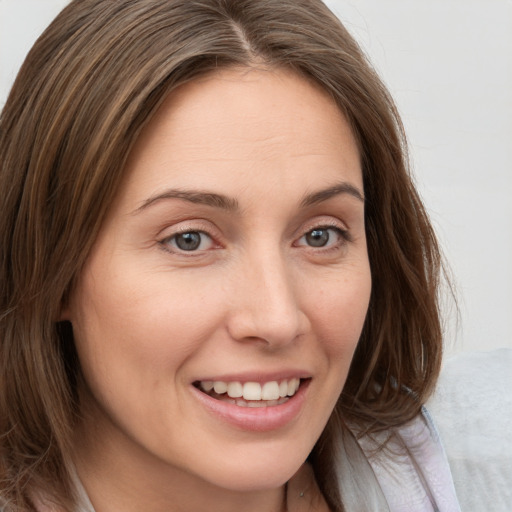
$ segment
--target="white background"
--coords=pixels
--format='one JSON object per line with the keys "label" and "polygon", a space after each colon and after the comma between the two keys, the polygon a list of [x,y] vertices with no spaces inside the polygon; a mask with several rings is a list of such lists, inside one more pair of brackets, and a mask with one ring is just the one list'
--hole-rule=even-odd
{"label": "white background", "polygon": [[[488,350],[501,346],[512,346],[512,0],[327,0],[328,4],[358,39],[391,91],[402,115],[409,138],[413,168],[422,195],[436,227],[455,279],[460,309],[460,323],[456,324],[456,315],[448,313],[447,350],[451,353],[474,350]],[[62,0],[0,0],[0,108],[5,101],[9,88],[26,53],[38,35],[68,1]]]}

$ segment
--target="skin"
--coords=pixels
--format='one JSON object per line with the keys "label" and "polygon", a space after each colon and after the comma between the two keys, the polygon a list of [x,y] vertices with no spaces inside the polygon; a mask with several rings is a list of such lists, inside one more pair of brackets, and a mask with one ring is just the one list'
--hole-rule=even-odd
{"label": "skin", "polygon": [[[331,99],[317,87],[287,70],[231,69],[186,84],[171,94],[142,133],[128,161],[126,177],[63,314],[72,323],[83,374],[81,397],[83,419],[76,435],[76,468],[96,511],[280,511],[283,507],[284,485],[302,465],[325,426],[343,386],[366,315],[371,286],[364,225],[363,185],[359,151],[349,126]],[[211,413],[198,399],[194,382],[217,377],[282,375],[284,371],[309,377],[299,409],[284,425],[262,432],[238,427]],[[184,233],[194,233],[202,241],[196,251],[179,250]],[[222,195],[224,204],[205,204],[204,192]],[[320,228],[323,246],[312,246],[310,232]],[[184,199],[176,191],[197,194]]]}

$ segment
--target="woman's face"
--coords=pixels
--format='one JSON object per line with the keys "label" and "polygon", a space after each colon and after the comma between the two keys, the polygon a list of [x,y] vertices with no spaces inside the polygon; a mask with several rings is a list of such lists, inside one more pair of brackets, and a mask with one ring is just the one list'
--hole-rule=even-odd
{"label": "woman's face", "polygon": [[100,233],[63,316],[71,321],[85,381],[81,393],[84,418],[81,456],[92,464],[115,462],[117,470],[148,479],[152,473],[237,491],[274,488],[286,482],[305,460],[322,431],[341,392],[366,315],[371,285],[365,234],[362,172],[357,145],[346,121],[327,94],[291,72],[274,70],[225,70],[183,86],[171,95],[142,133],[128,160],[125,180]]}

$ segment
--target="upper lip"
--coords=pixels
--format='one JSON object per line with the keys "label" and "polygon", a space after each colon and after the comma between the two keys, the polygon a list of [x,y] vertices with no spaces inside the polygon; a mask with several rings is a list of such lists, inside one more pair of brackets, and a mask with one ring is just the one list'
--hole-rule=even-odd
{"label": "upper lip", "polygon": [[296,369],[298,370],[283,370],[272,372],[254,371],[231,373],[225,373],[210,375],[196,379],[192,382],[211,381],[234,382],[254,382],[263,383],[267,382],[288,380],[294,378],[304,379],[311,378],[311,372]]}

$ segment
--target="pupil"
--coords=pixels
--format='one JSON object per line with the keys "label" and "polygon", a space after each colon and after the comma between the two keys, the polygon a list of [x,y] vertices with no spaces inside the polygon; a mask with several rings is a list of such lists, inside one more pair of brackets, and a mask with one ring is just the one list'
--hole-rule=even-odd
{"label": "pupil", "polygon": [[178,248],[185,251],[189,251],[196,250],[200,245],[201,241],[201,237],[199,233],[195,232],[190,232],[188,233],[184,233],[176,236],[176,244]]}
{"label": "pupil", "polygon": [[323,229],[315,229],[308,233],[306,236],[307,243],[311,246],[316,247],[321,247],[326,245],[329,240],[329,234],[327,230]]}

